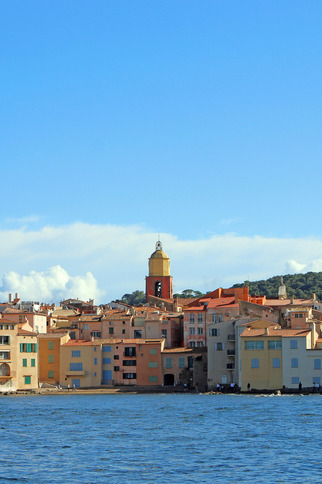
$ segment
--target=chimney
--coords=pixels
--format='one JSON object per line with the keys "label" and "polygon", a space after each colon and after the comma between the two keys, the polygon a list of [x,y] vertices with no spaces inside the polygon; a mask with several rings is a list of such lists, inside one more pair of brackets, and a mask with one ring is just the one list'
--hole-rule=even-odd
{"label": "chimney", "polygon": [[12,303],[12,299],[13,301],[12,297],[12,293],[9,293],[9,303]]}
{"label": "chimney", "polygon": [[18,293],[15,293],[15,299],[16,299],[20,298],[18,297]]}

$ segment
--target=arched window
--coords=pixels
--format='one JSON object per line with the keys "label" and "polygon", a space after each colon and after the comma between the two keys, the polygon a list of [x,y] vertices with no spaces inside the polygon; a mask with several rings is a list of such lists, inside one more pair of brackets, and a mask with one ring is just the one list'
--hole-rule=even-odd
{"label": "arched window", "polygon": [[292,358],[291,361],[291,367],[294,368],[298,368],[298,358]]}
{"label": "arched window", "polygon": [[162,283],[159,281],[158,280],[155,284],[155,296],[157,297],[161,297],[162,291]]}
{"label": "arched window", "polygon": [[0,376],[10,376],[10,368],[8,364],[4,363],[3,363],[1,364],[0,365]]}

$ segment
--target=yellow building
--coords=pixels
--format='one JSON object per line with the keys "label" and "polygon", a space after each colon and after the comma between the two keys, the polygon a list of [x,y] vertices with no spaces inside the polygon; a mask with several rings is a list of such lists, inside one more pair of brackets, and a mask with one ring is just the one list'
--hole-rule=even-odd
{"label": "yellow building", "polygon": [[0,391],[15,390],[25,390],[38,388],[38,367],[37,334],[32,332],[32,329],[29,323],[22,324],[4,319],[0,319]]}
{"label": "yellow building", "polygon": [[283,388],[283,369],[282,346],[282,334],[283,330],[279,326],[268,321],[261,320],[257,320],[246,324],[246,328],[241,335],[241,391],[247,391],[248,389],[265,390],[274,390]]}
{"label": "yellow building", "polygon": [[100,386],[102,381],[102,371],[101,350],[102,340],[88,341],[71,339],[60,347],[60,384],[64,387],[80,387],[87,388]]}

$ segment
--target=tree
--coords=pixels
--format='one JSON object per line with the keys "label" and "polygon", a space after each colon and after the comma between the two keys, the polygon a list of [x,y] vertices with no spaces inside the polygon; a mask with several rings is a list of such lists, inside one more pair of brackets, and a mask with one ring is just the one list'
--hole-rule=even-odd
{"label": "tree", "polygon": [[145,303],[146,299],[145,294],[143,291],[137,290],[131,293],[132,294],[127,293],[122,296],[121,300],[123,303],[135,306]]}

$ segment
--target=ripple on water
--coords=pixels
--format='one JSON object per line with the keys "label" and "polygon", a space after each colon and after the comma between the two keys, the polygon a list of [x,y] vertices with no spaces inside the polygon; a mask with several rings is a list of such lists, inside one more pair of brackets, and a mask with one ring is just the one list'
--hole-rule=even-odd
{"label": "ripple on water", "polygon": [[203,395],[85,395],[55,396],[13,397],[0,399],[0,434],[2,446],[5,452],[0,459],[0,482],[95,484],[106,483],[158,483],[173,482],[178,484],[192,482],[255,483],[288,482],[320,482],[320,470],[317,452],[320,441],[318,419],[322,409],[322,399],[307,397],[268,398],[264,396],[221,395],[208,398]]}

